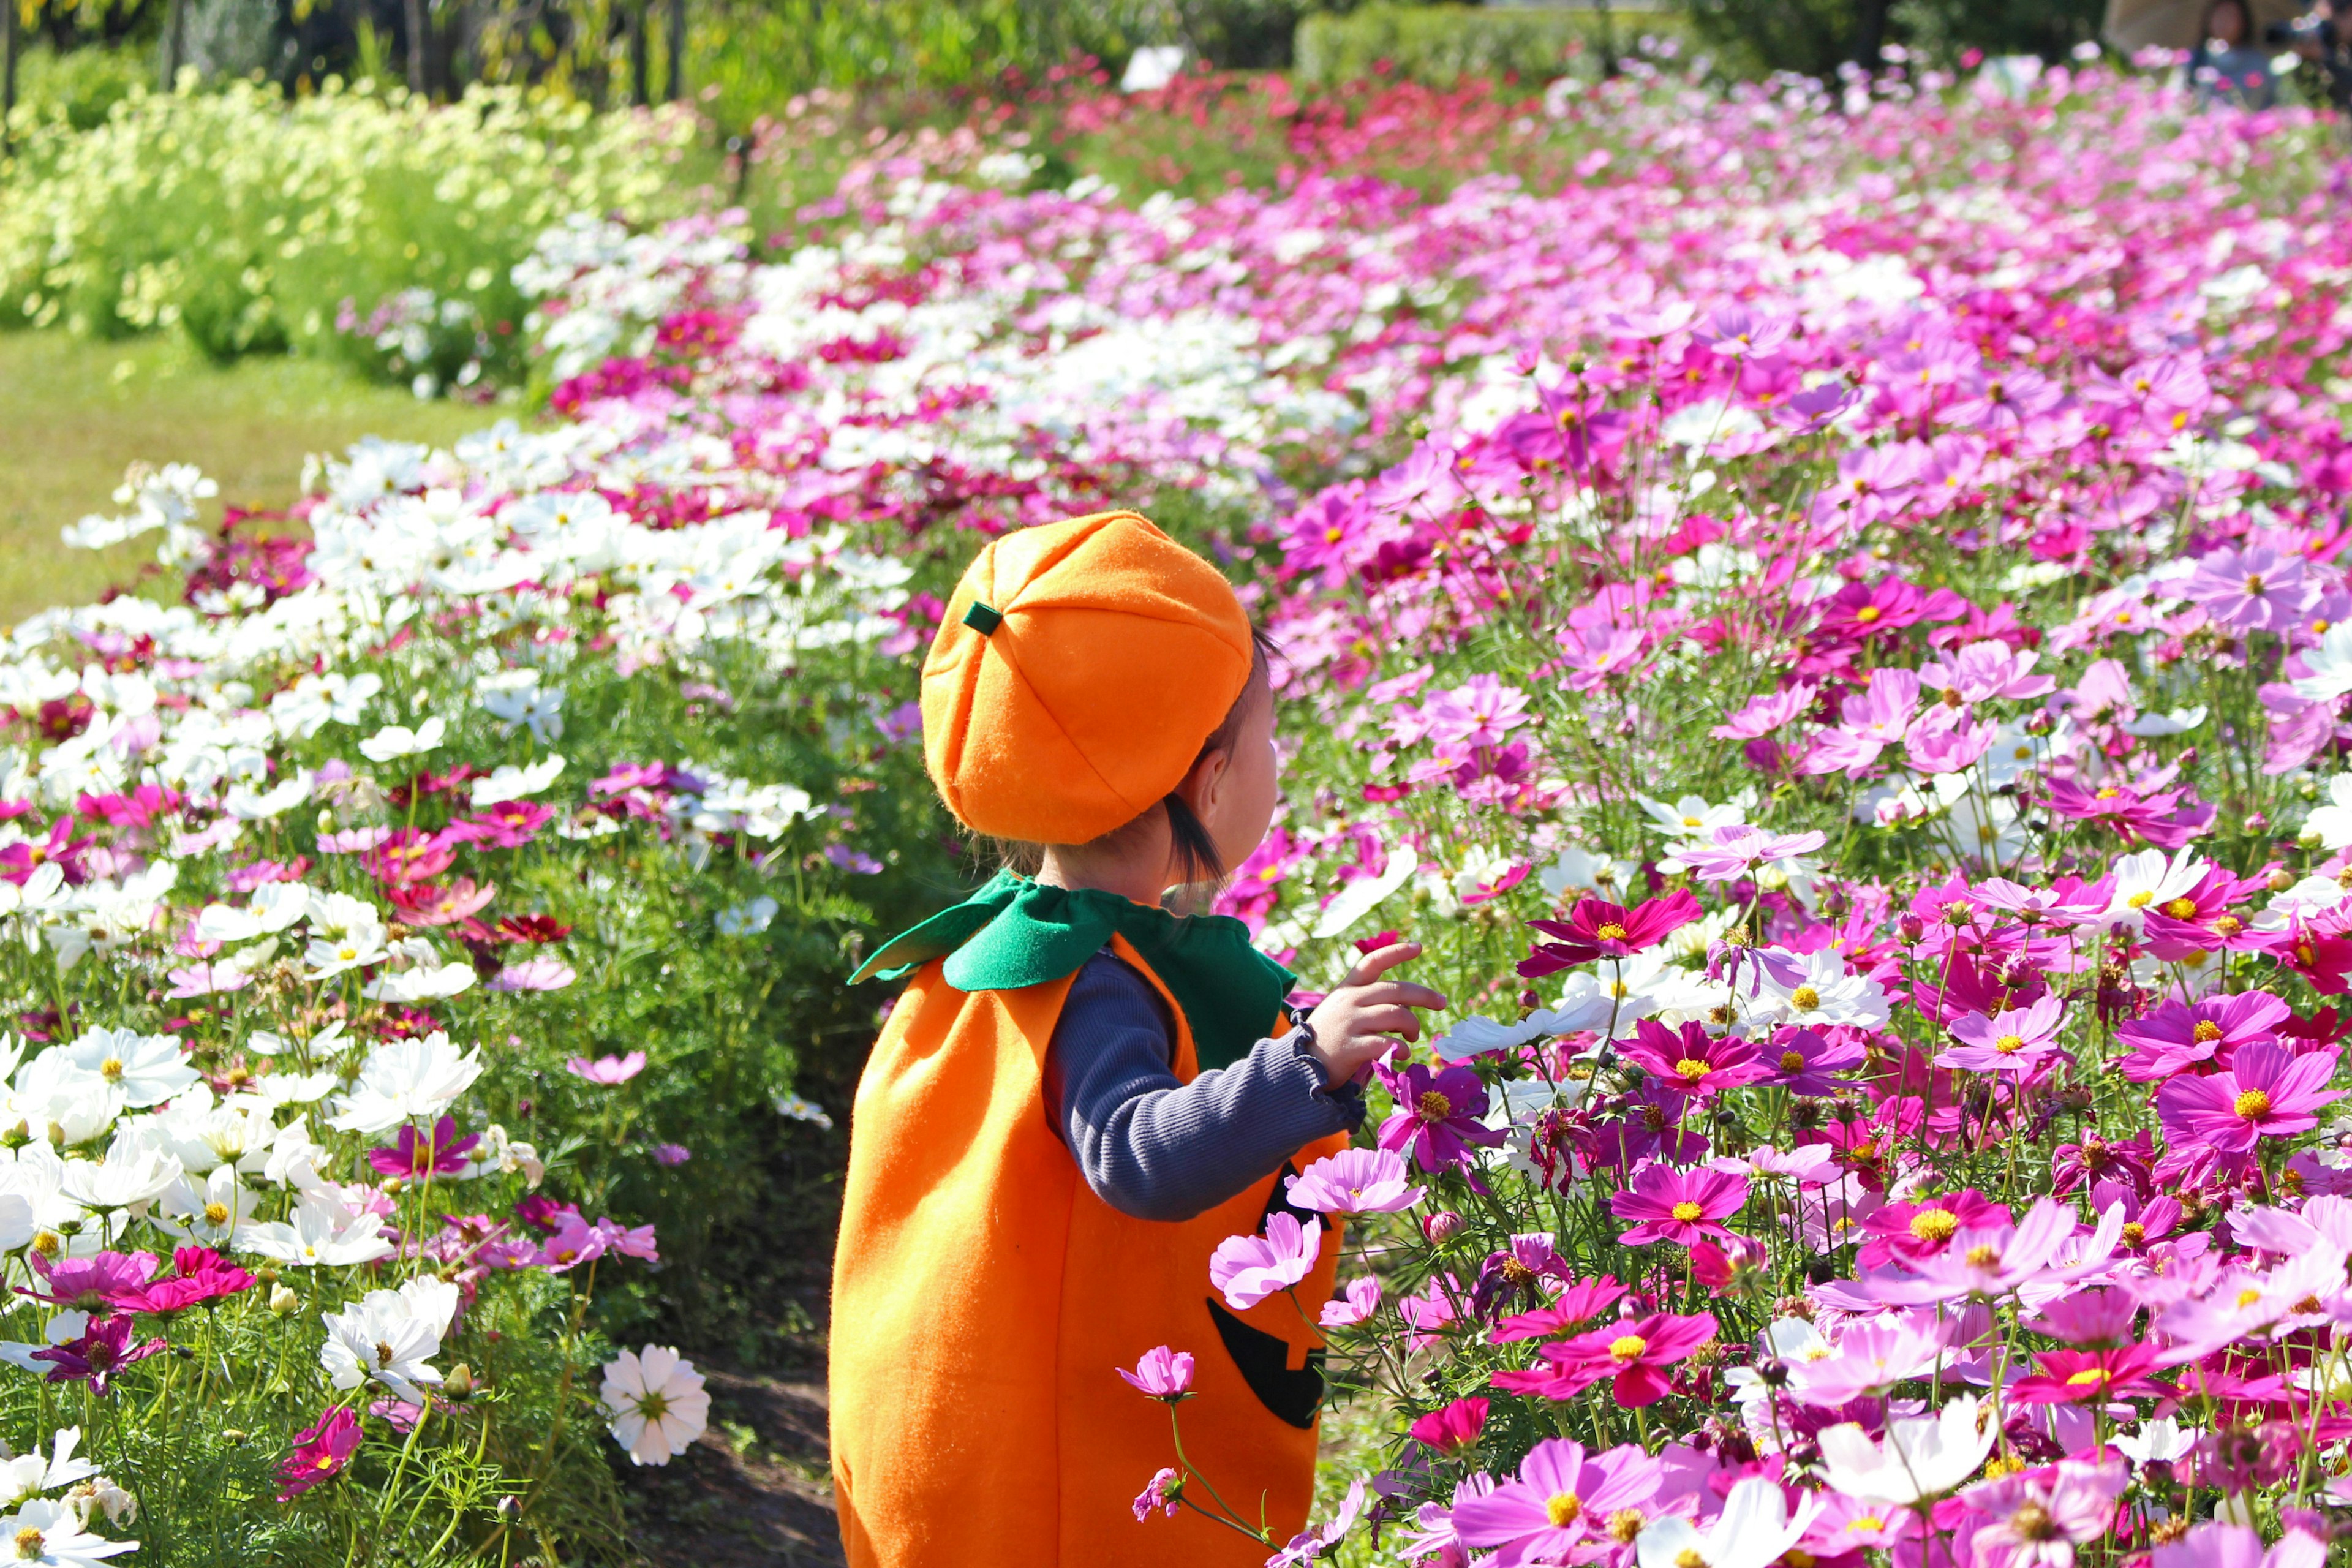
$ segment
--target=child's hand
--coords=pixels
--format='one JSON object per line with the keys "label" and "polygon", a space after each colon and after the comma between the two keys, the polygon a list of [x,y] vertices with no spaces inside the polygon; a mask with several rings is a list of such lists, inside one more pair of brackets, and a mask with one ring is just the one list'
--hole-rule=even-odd
{"label": "child's hand", "polygon": [[1411,1009],[1442,1009],[1449,1005],[1445,996],[1423,985],[1381,978],[1390,970],[1422,954],[1418,942],[1395,942],[1365,955],[1338,987],[1314,1008],[1307,1018],[1312,1040],[1310,1050],[1326,1070],[1327,1088],[1335,1088],[1358,1077],[1401,1039],[1410,1043],[1421,1037],[1421,1023]]}

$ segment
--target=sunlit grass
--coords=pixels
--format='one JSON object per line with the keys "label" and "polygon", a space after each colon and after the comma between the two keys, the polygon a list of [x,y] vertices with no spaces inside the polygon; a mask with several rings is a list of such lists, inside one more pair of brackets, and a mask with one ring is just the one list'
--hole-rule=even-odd
{"label": "sunlit grass", "polygon": [[289,358],[249,358],[228,369],[214,366],[174,340],[92,342],[60,332],[0,332],[0,626],[47,605],[83,601],[131,576],[152,551],[152,540],[99,555],[62,548],[58,531],[89,512],[115,510],[110,495],[131,462],[194,462],[219,481],[220,502],[249,508],[282,507],[297,498],[306,454],[338,451],[363,434],[445,444],[497,416],[478,406],[418,401],[403,391],[365,383],[337,364]]}

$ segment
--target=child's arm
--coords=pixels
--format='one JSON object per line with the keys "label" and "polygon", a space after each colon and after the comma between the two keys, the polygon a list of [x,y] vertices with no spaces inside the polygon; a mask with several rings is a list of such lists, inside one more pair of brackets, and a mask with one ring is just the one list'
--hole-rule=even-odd
{"label": "child's arm", "polygon": [[[1307,1142],[1360,1125],[1364,1111],[1352,1056],[1374,1056],[1368,1024],[1394,1024],[1386,995],[1367,1003],[1368,982],[1352,984],[1316,1010],[1312,1028],[1259,1041],[1244,1059],[1181,1084],[1171,1069],[1171,1032],[1160,997],[1137,971],[1105,952],[1091,960],[1073,984],[1049,1050],[1045,1078],[1046,1109],[1092,1191],[1112,1206],[1138,1218],[1184,1220],[1223,1202],[1275,1172]],[[1404,1013],[1401,1033],[1418,1034],[1417,1022]],[[1391,984],[1382,991],[1423,991]]]}
{"label": "child's arm", "polygon": [[1223,1202],[1277,1170],[1291,1154],[1308,1142],[1360,1124],[1365,1110],[1357,1090],[1327,1091],[1325,1068],[1305,1050],[1299,1031],[1259,1042],[1245,1058],[1181,1085],[1171,1068],[1171,1036],[1160,998],[1140,973],[1116,958],[1102,953],[1090,961],[1073,984],[1050,1047],[1046,1069],[1046,1110],[1093,1192],[1114,1207],[1135,1217],[1164,1221],[1185,1220]]}

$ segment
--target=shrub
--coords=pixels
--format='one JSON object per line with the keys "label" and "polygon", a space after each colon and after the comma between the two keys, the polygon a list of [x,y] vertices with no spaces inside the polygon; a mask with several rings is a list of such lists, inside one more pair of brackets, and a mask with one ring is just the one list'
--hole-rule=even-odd
{"label": "shrub", "polygon": [[1327,85],[1385,75],[1446,87],[1471,77],[1538,83],[1580,68],[1592,75],[1594,59],[1619,50],[1630,51],[1643,34],[1672,36],[1679,29],[1678,19],[1662,13],[1533,7],[1409,6],[1375,4],[1342,16],[1318,12],[1299,22],[1294,58],[1297,76],[1304,82]]}

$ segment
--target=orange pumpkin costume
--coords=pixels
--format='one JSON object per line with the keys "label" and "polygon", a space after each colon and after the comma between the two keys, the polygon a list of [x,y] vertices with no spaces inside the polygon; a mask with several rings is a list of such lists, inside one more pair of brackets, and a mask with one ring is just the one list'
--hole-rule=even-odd
{"label": "orange pumpkin costume", "polygon": [[[1159,1344],[1195,1355],[1195,1396],[1181,1407],[1186,1453],[1232,1507],[1284,1542],[1303,1526],[1313,1482],[1320,1339],[1307,1324],[1332,1291],[1337,1233],[1296,1291],[1232,1313],[1207,1282],[1209,1256],[1226,1237],[1258,1232],[1282,1196],[1281,1172],[1192,1220],[1171,1224],[1129,1218],[1094,1195],[1055,1131],[1042,1091],[1045,1057],[1076,971],[1105,943],[1150,979],[1176,1023],[1171,1068],[1181,1082],[1237,1058],[1277,1020],[1290,976],[1252,951],[1237,921],[1173,917],[1101,892],[1043,888],[1009,875],[884,947],[859,973],[915,972],[875,1047],[858,1088],[835,1279],[830,1373],[834,1476],[845,1543],[853,1568],[1257,1567],[1266,1550],[1188,1510],[1139,1524],[1130,1501],[1174,1456],[1167,1411],[1115,1375]],[[1134,513],[1110,513],[1004,537],[965,574],[924,670],[926,758],[950,807],[982,832],[1034,842],[1083,843],[1139,815],[1176,785],[1250,678],[1248,623],[1221,576]],[[1345,1145],[1343,1133],[1298,1152],[1294,1169]]]}

